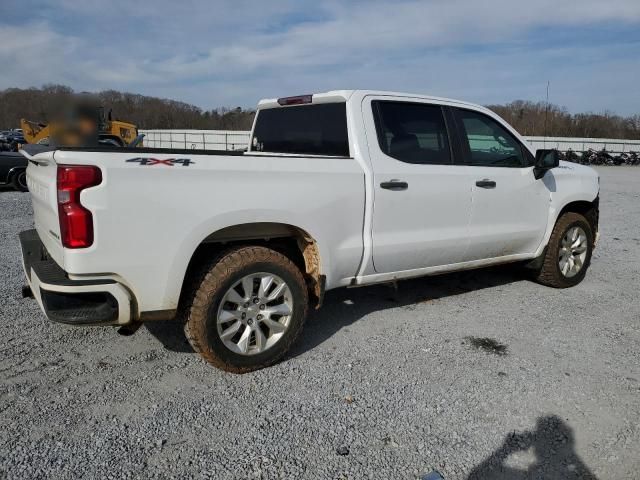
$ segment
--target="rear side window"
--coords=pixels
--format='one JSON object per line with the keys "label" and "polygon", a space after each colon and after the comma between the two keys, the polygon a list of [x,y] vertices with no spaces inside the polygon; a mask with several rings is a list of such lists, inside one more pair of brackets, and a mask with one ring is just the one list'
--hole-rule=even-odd
{"label": "rear side window", "polygon": [[416,164],[451,164],[452,162],[446,125],[441,107],[436,105],[403,102],[375,101],[372,103],[380,148],[387,155],[401,161]]}
{"label": "rear side window", "polygon": [[256,122],[252,144],[252,150],[257,151],[276,153],[301,154],[333,156],[349,156],[349,149],[346,116],[346,103],[329,103],[324,104],[293,106],[260,110]]}

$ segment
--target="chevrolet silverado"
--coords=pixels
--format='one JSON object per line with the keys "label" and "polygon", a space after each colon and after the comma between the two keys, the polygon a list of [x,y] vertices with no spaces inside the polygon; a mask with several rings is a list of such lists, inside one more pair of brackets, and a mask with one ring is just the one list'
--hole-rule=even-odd
{"label": "chevrolet silverado", "polygon": [[339,91],[260,101],[248,146],[241,152],[137,148],[26,146],[22,152],[28,158],[27,181],[32,196],[35,229],[20,234],[26,279],[25,295],[33,295],[49,320],[71,324],[117,325],[132,331],[143,322],[172,318],[184,322],[185,333],[194,349],[212,364],[229,371],[244,372],[270,365],[282,358],[299,336],[309,308],[319,308],[326,290],[517,262],[524,264],[539,283],[558,288],[570,287],[584,280],[598,231],[599,176],[591,168],[559,161],[556,150],[533,150],[517,132],[491,110],[466,102],[420,95],[359,90]]}

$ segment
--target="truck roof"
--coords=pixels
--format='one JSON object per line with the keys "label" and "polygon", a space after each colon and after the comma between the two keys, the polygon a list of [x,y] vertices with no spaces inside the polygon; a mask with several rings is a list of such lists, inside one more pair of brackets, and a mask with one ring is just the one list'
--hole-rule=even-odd
{"label": "truck roof", "polygon": [[[308,94],[313,96],[313,103],[326,103],[346,101],[355,94],[362,96],[372,95],[381,96],[402,97],[453,103],[481,109],[486,109],[483,106],[476,104],[460,100],[448,98],[429,95],[412,93],[376,90],[365,90],[360,89],[356,90],[335,90],[310,94]],[[273,98],[269,99],[263,99],[259,101],[258,108],[270,108],[283,106],[278,102],[279,98]]]}

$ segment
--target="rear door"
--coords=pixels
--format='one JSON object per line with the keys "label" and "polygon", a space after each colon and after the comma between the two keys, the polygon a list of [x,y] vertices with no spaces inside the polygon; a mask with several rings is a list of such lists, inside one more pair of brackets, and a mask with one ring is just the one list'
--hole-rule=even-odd
{"label": "rear door", "polygon": [[469,246],[464,261],[486,259],[535,252],[542,240],[547,222],[550,197],[550,192],[542,181],[535,179],[533,172],[533,157],[517,138],[495,119],[481,112],[454,107],[453,112],[457,123],[463,152],[462,161],[472,175],[472,199]]}
{"label": "rear door", "polygon": [[363,105],[368,147],[373,169],[374,185],[374,202],[372,227],[373,261],[376,272],[387,273],[456,263],[463,259],[467,247],[471,200],[470,180],[466,168],[454,164],[455,150],[449,137],[449,129],[442,106],[418,99],[394,100],[371,96],[365,98]]}

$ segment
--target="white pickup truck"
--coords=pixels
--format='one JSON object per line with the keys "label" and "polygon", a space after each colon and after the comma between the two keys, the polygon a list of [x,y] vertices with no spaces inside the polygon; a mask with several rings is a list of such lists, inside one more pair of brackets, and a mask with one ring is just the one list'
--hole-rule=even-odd
{"label": "white pickup truck", "polygon": [[459,101],[420,95],[370,91],[334,91],[325,93],[260,101],[247,151],[239,152],[133,148],[26,147],[28,184],[33,202],[35,229],[20,234],[27,285],[23,293],[34,296],[50,320],[72,324],[113,324],[133,331],[141,322],[174,318],[184,321],[186,334],[194,349],[213,365],[240,373],[270,365],[282,357],[300,335],[308,308],[320,306],[325,290],[449,272],[511,262],[522,262],[542,284],[561,288],[575,285],[585,277],[598,231],[599,176],[588,167],[558,161],[556,150],[533,151],[515,130],[487,108]]}

